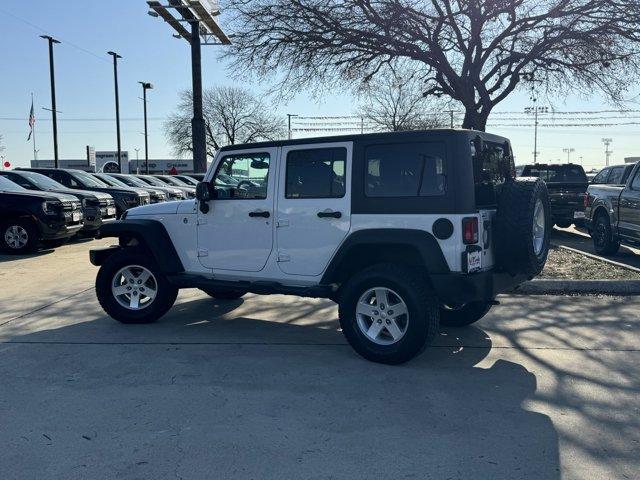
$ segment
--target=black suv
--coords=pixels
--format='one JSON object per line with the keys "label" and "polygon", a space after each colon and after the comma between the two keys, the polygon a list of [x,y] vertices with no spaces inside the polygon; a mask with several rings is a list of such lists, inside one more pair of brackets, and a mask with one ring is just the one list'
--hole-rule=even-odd
{"label": "black suv", "polygon": [[76,197],[70,195],[40,192],[27,190],[5,178],[0,176],[0,247],[7,252],[20,254],[35,251],[40,241],[51,243],[66,240],[78,232],[83,226],[83,217],[80,202]]}
{"label": "black suv", "polygon": [[92,176],[112,187],[123,188],[131,188],[137,191],[147,192],[150,196],[150,203],[154,204],[166,201],[167,197],[166,193],[152,187],[146,188],[129,185],[110,175],[105,173],[93,173]]}
{"label": "black suv", "polygon": [[116,220],[116,212],[115,203],[111,195],[106,193],[81,190],[72,190],[46,176],[35,172],[11,170],[13,171],[0,171],[0,175],[28,190],[32,190],[66,194],[75,196],[81,201],[84,215],[84,226],[81,231],[82,234],[89,236],[96,236],[101,226],[105,223]]}
{"label": "black suv", "polygon": [[150,204],[150,197],[148,193],[139,193],[134,190],[128,189],[121,187],[111,187],[92,176],[88,173],[80,170],[68,169],[40,168],[32,168],[22,169],[17,170],[33,171],[44,175],[73,190],[82,190],[95,191],[107,193],[113,197],[115,202],[117,217],[120,218],[124,212],[130,208]]}

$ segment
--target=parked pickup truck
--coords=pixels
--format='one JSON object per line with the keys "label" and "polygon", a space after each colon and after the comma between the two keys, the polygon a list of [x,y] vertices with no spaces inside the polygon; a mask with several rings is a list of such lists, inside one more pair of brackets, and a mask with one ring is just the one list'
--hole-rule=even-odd
{"label": "parked pickup truck", "polygon": [[625,185],[620,186],[601,184],[593,184],[589,186],[585,203],[585,225],[593,239],[596,252],[602,255],[615,255],[618,251],[621,243],[636,245],[640,245],[640,163],[637,163],[630,174]]}
{"label": "parked pickup truck", "polygon": [[534,164],[536,165],[525,165],[521,177],[538,177],[546,182],[549,193],[553,223],[561,228],[567,228],[574,224],[582,225],[584,218],[584,199],[588,185],[587,176],[582,166],[573,164]]}

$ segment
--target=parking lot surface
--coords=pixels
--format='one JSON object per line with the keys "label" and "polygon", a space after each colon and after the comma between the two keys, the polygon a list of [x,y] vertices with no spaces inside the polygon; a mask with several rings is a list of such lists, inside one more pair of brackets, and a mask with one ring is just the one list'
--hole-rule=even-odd
{"label": "parking lot surface", "polygon": [[640,300],[632,298],[506,296],[478,326],[459,330],[443,329],[435,347],[409,364],[397,367],[372,364],[356,356],[338,330],[336,305],[328,301],[281,296],[249,296],[237,301],[218,302],[195,290],[183,290],[175,307],[160,322],[150,325],[122,325],[104,316],[92,292],[96,269],[88,263],[88,247],[111,243],[106,240],[73,244],[26,258],[0,257],[0,380],[0,478],[5,479],[148,479],[250,479],[403,479],[611,479],[640,478]]}

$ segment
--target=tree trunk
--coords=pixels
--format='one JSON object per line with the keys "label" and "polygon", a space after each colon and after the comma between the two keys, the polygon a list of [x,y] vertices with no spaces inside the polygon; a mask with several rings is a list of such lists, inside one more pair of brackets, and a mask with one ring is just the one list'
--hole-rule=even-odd
{"label": "tree trunk", "polygon": [[475,108],[471,107],[466,109],[465,114],[462,126],[462,128],[476,130],[481,131],[485,131],[488,118],[490,112],[478,112]]}

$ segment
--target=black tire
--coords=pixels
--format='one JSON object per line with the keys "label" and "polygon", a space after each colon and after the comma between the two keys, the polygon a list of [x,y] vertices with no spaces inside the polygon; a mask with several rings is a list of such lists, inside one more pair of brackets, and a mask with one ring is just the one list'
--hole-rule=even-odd
{"label": "black tire", "polygon": [[[513,275],[521,274],[532,277],[537,275],[544,269],[548,256],[552,223],[548,190],[545,182],[539,179],[525,178],[519,178],[505,183],[498,200],[498,207],[495,236],[497,261],[500,268]],[[538,202],[541,202],[541,207],[544,212],[544,232],[540,250],[536,252],[533,239],[534,233],[534,217]]]}
{"label": "black tire", "polygon": [[591,234],[593,239],[595,252],[601,255],[608,256],[612,256],[617,254],[620,248],[620,242],[613,239],[612,231],[608,215],[604,213],[600,213],[596,218],[594,225],[593,231]]}
{"label": "black tire", "polygon": [[[142,251],[131,249],[123,249],[105,260],[98,273],[95,287],[98,300],[105,312],[117,321],[128,324],[145,323],[151,323],[159,319],[173,306],[179,290],[169,283],[166,277],[151,256]],[[119,270],[130,265],[139,265],[149,270],[155,276],[157,291],[154,299],[147,307],[137,310],[131,310],[121,305],[112,292],[112,281]]]}
{"label": "black tire", "polygon": [[[37,227],[32,220],[21,218],[17,218],[19,219],[7,220],[0,222],[0,249],[7,253],[20,255],[34,252],[38,249],[39,239],[39,232]],[[16,246],[7,242],[7,235],[9,230],[18,229],[26,236],[24,245],[20,246]]]}
{"label": "black tire", "polygon": [[200,290],[213,298],[227,300],[233,300],[238,299],[245,295],[248,292],[241,290],[229,288],[201,288]]}
{"label": "black tire", "polygon": [[444,308],[440,310],[440,324],[449,327],[466,327],[482,319],[490,311],[492,304],[488,302],[474,302],[464,306],[462,309],[456,310]]}
{"label": "black tire", "polygon": [[557,226],[564,229],[571,227],[571,226],[573,223],[569,221],[558,221],[554,224]]}
{"label": "black tire", "polygon": [[[370,361],[392,365],[405,363],[423,351],[433,340],[438,333],[439,325],[439,304],[424,273],[412,268],[391,264],[381,264],[366,269],[353,276],[344,286],[340,295],[339,316],[341,327],[347,340],[357,353]],[[400,340],[389,345],[381,345],[368,338],[358,325],[356,314],[356,308],[361,296],[369,290],[378,287],[387,288],[397,293],[407,306],[408,316],[406,331]]]}

